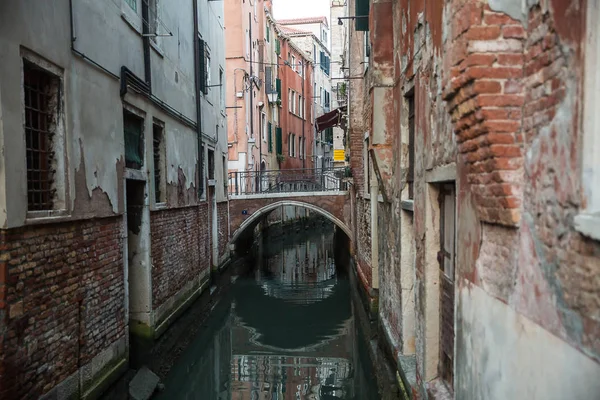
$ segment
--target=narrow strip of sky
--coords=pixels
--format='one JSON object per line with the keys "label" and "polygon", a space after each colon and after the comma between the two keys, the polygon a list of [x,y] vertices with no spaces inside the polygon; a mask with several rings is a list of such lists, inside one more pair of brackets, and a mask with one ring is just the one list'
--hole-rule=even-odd
{"label": "narrow strip of sky", "polygon": [[275,19],[285,19],[300,18],[326,16],[329,23],[330,13],[330,7],[329,9],[330,0],[273,0],[273,11]]}

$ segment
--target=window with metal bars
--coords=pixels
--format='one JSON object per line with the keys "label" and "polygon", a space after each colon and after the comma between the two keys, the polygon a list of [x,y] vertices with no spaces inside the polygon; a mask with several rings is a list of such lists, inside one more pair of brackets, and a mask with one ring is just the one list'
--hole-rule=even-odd
{"label": "window with metal bars", "polygon": [[214,151],[212,150],[208,150],[208,179],[213,180],[215,179],[215,168]]}
{"label": "window with metal bars", "polygon": [[165,172],[166,165],[164,133],[163,125],[159,123],[153,123],[153,145],[154,177],[155,199],[155,203],[162,203],[166,202],[166,187]]}
{"label": "window with metal bars", "polygon": [[132,113],[126,110],[123,110],[124,141],[125,143],[125,160],[127,168],[137,169],[141,169],[144,160],[143,151],[144,146],[143,139],[143,119]]}
{"label": "window with metal bars", "polygon": [[440,250],[438,254],[438,258],[440,269],[440,346],[439,375],[445,381],[449,388],[453,388],[453,370],[454,348],[454,310],[455,292],[454,288],[455,274],[455,211],[456,197],[454,184],[445,184],[440,187],[439,199],[440,213]]}
{"label": "window with metal bars", "polygon": [[415,154],[414,147],[415,125],[415,113],[414,94],[410,93],[406,98],[407,103],[408,107],[408,171],[407,176],[408,192],[408,196],[409,200],[414,200],[414,172]]}
{"label": "window with metal bars", "polygon": [[60,96],[60,78],[28,61],[24,60],[24,91],[26,152],[27,168],[28,211],[53,210],[56,192],[55,181],[56,169],[54,165],[55,155],[53,144],[56,131],[59,112]]}

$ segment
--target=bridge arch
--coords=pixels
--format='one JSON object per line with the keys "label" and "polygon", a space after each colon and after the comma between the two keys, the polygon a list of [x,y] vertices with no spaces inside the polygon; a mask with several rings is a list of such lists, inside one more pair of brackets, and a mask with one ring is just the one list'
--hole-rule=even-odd
{"label": "bridge arch", "polygon": [[327,210],[313,204],[306,202],[290,200],[282,200],[265,205],[254,212],[246,219],[242,222],[240,226],[236,229],[231,237],[230,242],[231,244],[235,243],[246,229],[253,227],[265,216],[277,208],[284,206],[293,206],[305,208],[321,215],[328,219],[343,231],[350,238],[352,238],[352,233],[348,225]]}

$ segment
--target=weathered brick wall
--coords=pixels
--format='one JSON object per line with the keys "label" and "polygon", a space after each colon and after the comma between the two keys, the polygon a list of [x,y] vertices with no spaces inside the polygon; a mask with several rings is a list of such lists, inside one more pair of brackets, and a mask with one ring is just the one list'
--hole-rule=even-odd
{"label": "weathered brick wall", "polygon": [[175,208],[151,212],[152,285],[153,299],[153,306],[155,310],[184,287],[184,285],[197,277],[210,266],[210,228],[208,216],[208,202],[193,207]]}
{"label": "weathered brick wall", "polygon": [[228,202],[222,202],[217,204],[218,223],[219,241],[219,257],[223,257],[226,251],[229,238],[228,231],[229,227],[228,208]]}
{"label": "weathered brick wall", "polygon": [[0,231],[0,399],[37,398],[71,375],[114,342],[126,335],[124,308],[123,243],[123,217],[114,217],[81,222],[68,222]]}
{"label": "weathered brick wall", "polygon": [[461,2],[456,1],[452,4],[449,16],[451,23],[451,40],[447,41],[448,56],[444,58],[445,70],[450,72],[445,78],[444,98],[448,103],[448,110],[452,118],[459,147],[460,159],[465,168],[465,174],[473,194],[479,217],[482,221],[516,227],[520,221],[521,194],[523,179],[523,165],[522,150],[523,138],[521,122],[525,94],[523,88],[523,39],[526,34],[521,24],[504,13],[493,12],[480,1]]}
{"label": "weathered brick wall", "polygon": [[370,201],[360,196],[356,199],[357,235],[357,242],[356,246],[357,250],[357,262],[363,276],[366,281],[365,283],[370,287],[372,283],[371,258],[371,218]]}

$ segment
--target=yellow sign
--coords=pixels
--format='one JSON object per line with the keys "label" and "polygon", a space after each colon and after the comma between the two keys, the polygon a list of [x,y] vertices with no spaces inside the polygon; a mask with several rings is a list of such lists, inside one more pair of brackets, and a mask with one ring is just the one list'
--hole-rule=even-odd
{"label": "yellow sign", "polygon": [[345,150],[343,149],[339,149],[341,150],[334,150],[334,161],[345,161]]}

